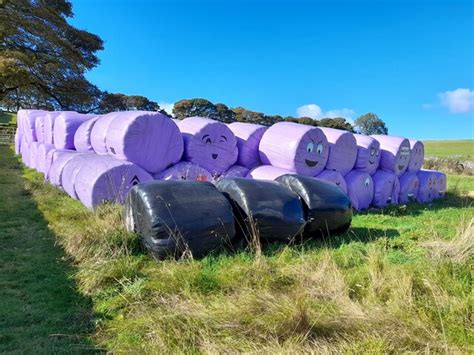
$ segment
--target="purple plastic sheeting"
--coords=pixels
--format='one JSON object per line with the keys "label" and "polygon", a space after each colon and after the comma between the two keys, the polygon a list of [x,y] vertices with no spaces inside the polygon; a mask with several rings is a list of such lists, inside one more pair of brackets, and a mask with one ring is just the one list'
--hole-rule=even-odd
{"label": "purple plastic sheeting", "polygon": [[29,161],[30,167],[36,170],[38,170],[38,164],[37,153],[38,147],[40,144],[39,142],[35,141],[36,142],[31,142],[29,146]]}
{"label": "purple plastic sheeting", "polygon": [[58,158],[64,154],[68,155],[66,154],[72,153],[76,154],[76,151],[72,150],[64,150],[53,148],[47,152],[45,162],[45,180],[50,180],[49,174],[52,165]]}
{"label": "purple plastic sheeting", "polygon": [[20,149],[20,154],[22,158],[23,163],[27,166],[29,167],[30,166],[29,159],[29,147],[30,143],[27,141],[25,137],[23,137],[21,138]]}
{"label": "purple plastic sheeting", "polygon": [[382,170],[378,170],[372,177],[374,186],[374,194],[372,204],[375,207],[379,208],[383,208],[391,204],[398,204],[398,198],[400,191],[400,186],[398,178],[395,173]]}
{"label": "purple plastic sheeting", "polygon": [[354,134],[354,138],[356,139],[357,149],[357,157],[356,162],[354,168],[368,173],[372,175],[376,172],[379,166],[381,155],[380,144],[377,140],[372,137],[364,135],[358,134]]}
{"label": "purple plastic sheeting", "polygon": [[399,202],[401,204],[405,204],[411,202],[412,200],[416,200],[418,192],[419,182],[418,175],[414,172],[408,172],[403,173],[399,178],[400,185]]}
{"label": "purple plastic sheeting", "polygon": [[212,175],[205,169],[193,163],[184,161],[178,163],[162,172],[155,174],[154,177],[155,180],[173,180],[202,181],[213,181]]}
{"label": "purple plastic sheeting", "polygon": [[351,200],[353,207],[357,210],[362,210],[367,209],[370,205],[373,199],[374,193],[374,186],[372,178],[368,173],[360,171],[354,170],[348,174],[344,177],[346,181],[347,186],[348,194]]}
{"label": "purple plastic sheeting", "polygon": [[235,122],[228,124],[228,126],[234,134],[237,139],[238,153],[239,151],[237,164],[250,169],[262,164],[261,163],[259,151],[259,146],[261,139],[267,128],[267,127],[261,125],[241,122]]}
{"label": "purple plastic sheeting", "polygon": [[261,139],[259,148],[262,164],[275,166],[304,175],[310,176],[314,176],[320,173],[326,165],[329,154],[329,146],[326,138],[322,130],[316,127],[289,122],[279,122],[268,128]]}
{"label": "purple plastic sheeting", "polygon": [[42,115],[40,115],[36,116],[35,123],[35,131],[36,137],[38,142],[43,143],[44,141],[44,123],[46,114]]}
{"label": "purple plastic sheeting", "polygon": [[418,172],[421,168],[423,164],[424,160],[424,145],[422,141],[416,140],[409,140],[410,145],[411,149],[410,155],[410,159],[407,170],[411,172]]}
{"label": "purple plastic sheeting", "polygon": [[419,181],[419,186],[417,198],[418,202],[422,203],[426,203],[431,202],[435,198],[436,198],[438,193],[437,190],[436,176],[433,171],[427,170],[420,170],[417,174]]}
{"label": "purple plastic sheeting", "polygon": [[91,144],[91,132],[93,127],[100,116],[95,117],[81,123],[74,135],[74,146],[77,151],[82,152],[94,152],[93,148]]}
{"label": "purple plastic sheeting", "polygon": [[15,148],[15,152],[17,155],[20,154],[21,148],[22,135],[21,134],[19,131],[19,129],[18,127],[15,133],[14,140]]}
{"label": "purple plastic sheeting", "polygon": [[54,124],[56,117],[60,115],[63,112],[59,111],[54,111],[56,112],[49,112],[45,115],[44,124],[44,143],[51,144],[55,145],[54,144]]}
{"label": "purple plastic sheeting", "polygon": [[65,192],[71,197],[75,199],[78,199],[75,189],[75,183],[76,177],[79,171],[85,163],[98,156],[94,153],[77,153],[73,158],[68,160],[65,165],[61,173],[61,184]]}
{"label": "purple plastic sheeting", "polygon": [[435,190],[436,193],[434,198],[443,198],[446,192],[447,186],[447,179],[446,175],[442,172],[434,170],[432,170],[422,169],[425,171],[430,172],[434,174],[436,179]]}
{"label": "purple plastic sheeting", "polygon": [[346,182],[342,174],[336,171],[330,170],[326,170],[326,169],[316,176],[316,178],[330,182],[334,184],[340,188],[343,192],[347,194],[347,187]]}
{"label": "purple plastic sheeting", "polygon": [[339,172],[343,175],[345,175],[352,170],[357,158],[357,147],[356,140],[351,132],[330,128],[320,127],[327,139],[329,144],[329,157],[325,168],[328,170],[334,170]]}
{"label": "purple plastic sheeting", "polygon": [[408,167],[410,159],[410,144],[409,140],[402,137],[382,135],[372,135],[372,137],[379,141],[382,154],[381,156],[379,168],[388,171],[392,171],[398,176],[405,172]]}
{"label": "purple plastic sheeting", "polygon": [[183,136],[184,142],[184,159],[199,165],[207,169],[213,175],[222,173],[225,171],[237,161],[238,154],[237,139],[227,125],[217,121],[207,118],[199,117],[191,117],[180,121],[178,126]]}
{"label": "purple plastic sheeting", "polygon": [[37,156],[37,170],[45,175],[47,171],[46,168],[47,164],[46,163],[47,159],[47,155],[50,150],[54,149],[54,146],[50,144],[40,143],[37,148],[37,153],[36,158]]}
{"label": "purple plastic sheeting", "polygon": [[249,172],[249,169],[243,166],[237,164],[232,166],[219,176],[219,180],[220,179],[228,177],[246,177]]}
{"label": "purple plastic sheeting", "polygon": [[247,178],[255,179],[260,180],[274,180],[279,177],[283,175],[290,174],[296,174],[296,173],[285,169],[273,166],[267,165],[263,165],[250,170],[247,176]]}
{"label": "purple plastic sheeting", "polygon": [[79,199],[86,207],[93,208],[104,202],[112,202],[123,203],[130,188],[139,183],[145,182],[153,179],[151,175],[135,164],[119,160],[109,156],[96,156],[85,163],[80,169],[75,180],[75,191]]}
{"label": "purple plastic sheeting", "polygon": [[53,134],[54,138],[54,144],[57,149],[75,149],[74,144],[74,135],[77,130],[82,123],[86,121],[95,117],[94,115],[90,115],[82,114],[74,112],[64,112],[55,118],[54,125]]}
{"label": "purple plastic sheeting", "polygon": [[117,112],[113,112],[100,116],[96,121],[92,128],[90,137],[91,141],[91,145],[96,154],[103,155],[107,155],[108,153],[106,143],[106,139],[107,131],[111,123],[115,116],[116,116]]}
{"label": "purple plastic sheeting", "polygon": [[61,178],[62,176],[62,172],[65,166],[68,161],[76,156],[82,153],[78,153],[75,151],[68,151],[62,150],[63,153],[57,155],[55,159],[54,158],[52,162],[48,172],[47,177],[51,184],[58,186],[62,186],[62,182]]}
{"label": "purple plastic sheeting", "polygon": [[106,145],[108,154],[120,160],[124,160],[136,164],[151,173],[157,173],[180,161],[183,151],[183,138],[176,124],[167,116],[157,112],[137,111],[129,111],[127,112],[117,112],[111,122],[107,131],[106,138]]}
{"label": "purple plastic sheeting", "polygon": [[35,124],[36,122],[36,117],[46,115],[47,111],[41,110],[19,110],[17,116],[21,122],[22,135],[25,137],[28,142],[38,141],[37,140]]}

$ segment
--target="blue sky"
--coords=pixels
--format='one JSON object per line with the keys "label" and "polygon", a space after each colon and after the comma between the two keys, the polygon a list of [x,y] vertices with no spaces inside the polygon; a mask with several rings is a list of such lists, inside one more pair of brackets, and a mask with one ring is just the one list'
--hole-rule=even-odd
{"label": "blue sky", "polygon": [[377,113],[387,124],[390,134],[426,139],[474,138],[474,6],[472,1],[412,1],[406,0],[394,1],[327,1],[280,0],[228,1],[76,0],[72,0],[75,16],[72,22],[75,26],[97,34],[105,41],[105,50],[99,53],[101,64],[86,76],[104,91],[143,95],[165,105],[183,98],[201,97],[233,107],[240,106],[267,114],[327,116],[342,115],[351,119],[369,111]]}

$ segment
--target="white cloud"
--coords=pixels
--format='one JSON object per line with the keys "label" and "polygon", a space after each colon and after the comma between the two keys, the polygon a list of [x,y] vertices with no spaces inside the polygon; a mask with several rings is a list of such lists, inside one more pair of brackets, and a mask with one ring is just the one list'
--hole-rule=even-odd
{"label": "white cloud", "polygon": [[174,105],[174,103],[162,102],[158,102],[160,108],[164,109],[167,113],[171,115],[172,114],[172,110]]}
{"label": "white cloud", "polygon": [[350,122],[352,122],[352,119],[355,114],[354,110],[346,108],[329,110],[324,112],[319,105],[315,104],[307,104],[297,108],[297,113],[298,117],[310,117],[314,119],[329,118],[342,117],[346,119]]}
{"label": "white cloud", "polygon": [[438,97],[440,100],[441,105],[447,107],[450,112],[455,114],[458,113],[465,113],[469,112],[474,111],[474,91],[466,88],[459,88],[452,91],[446,91],[438,94]]}

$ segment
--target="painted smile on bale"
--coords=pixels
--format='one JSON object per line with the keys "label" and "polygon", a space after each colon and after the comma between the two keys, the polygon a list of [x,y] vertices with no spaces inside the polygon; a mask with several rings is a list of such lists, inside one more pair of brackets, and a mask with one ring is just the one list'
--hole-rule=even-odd
{"label": "painted smile on bale", "polygon": [[311,160],[305,159],[305,162],[307,166],[312,167],[316,166],[318,163],[317,161],[313,161]]}

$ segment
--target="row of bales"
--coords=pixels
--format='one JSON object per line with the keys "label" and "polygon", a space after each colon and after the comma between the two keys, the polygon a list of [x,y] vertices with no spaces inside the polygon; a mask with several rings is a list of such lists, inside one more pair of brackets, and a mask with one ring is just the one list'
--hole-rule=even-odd
{"label": "row of bales", "polygon": [[240,122],[226,124],[206,118],[198,117],[175,120],[156,112],[134,111],[114,112],[103,115],[90,115],[67,111],[19,110],[18,115],[18,127],[15,137],[15,147],[26,165],[44,174],[47,181],[61,188],[73,198],[80,200],[86,206],[92,208],[106,201],[123,203],[131,186],[151,180],[182,180],[218,182],[224,178],[237,177],[261,180],[274,180],[287,174],[298,174],[331,182],[348,195],[354,208],[359,210],[415,201],[426,203],[443,196],[446,190],[446,177],[442,172],[423,170],[424,151],[423,142],[392,136],[366,136],[329,128],[322,128],[287,122],[277,123],[270,127]]}

